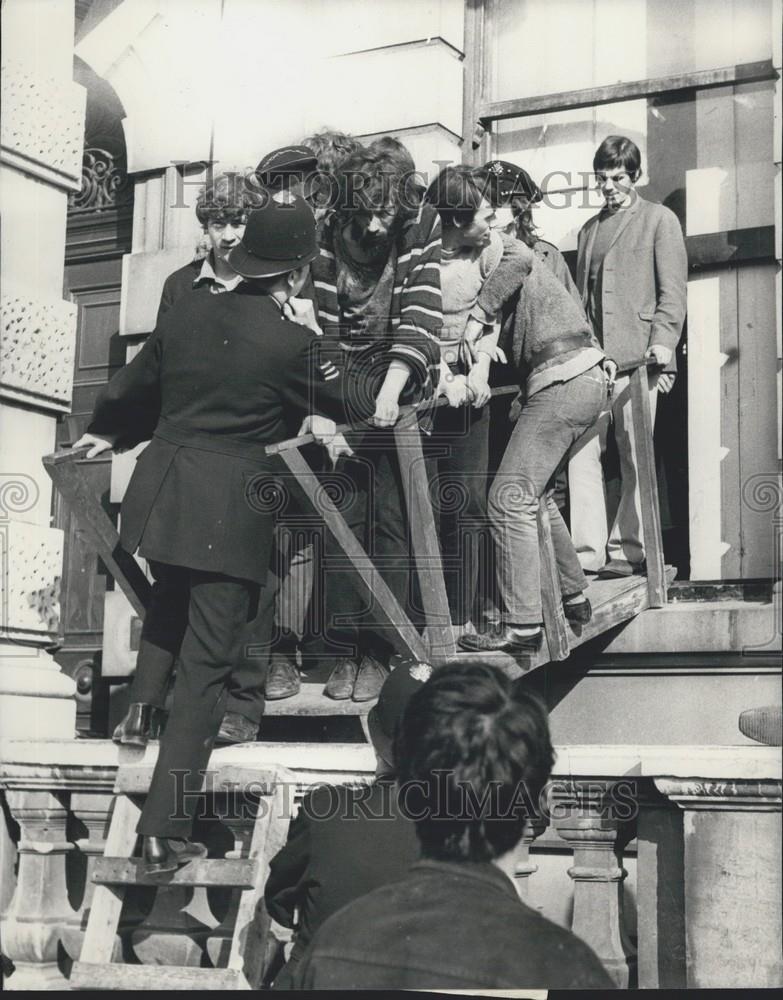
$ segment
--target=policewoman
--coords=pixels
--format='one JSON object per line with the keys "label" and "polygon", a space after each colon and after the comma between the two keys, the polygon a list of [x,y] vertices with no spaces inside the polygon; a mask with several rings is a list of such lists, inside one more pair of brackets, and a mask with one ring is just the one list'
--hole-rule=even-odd
{"label": "policewoman", "polygon": [[310,262],[318,253],[313,212],[302,198],[293,197],[285,203],[271,199],[250,214],[242,241],[229,254],[231,266],[246,280],[231,294],[210,296],[188,293],[170,307],[138,355],[112,379],[99,396],[88,432],[75,446],[90,445],[89,456],[112,447],[128,447],[151,437],[150,444],[139,457],[122,505],[121,540],[128,552],[138,551],[160,573],[170,576],[182,591],[183,634],[172,709],[137,831],[144,836],[143,852],[147,872],[167,872],[207,851],[189,840],[201,782],[224,711],[228,677],[237,658],[245,625],[260,604],[267,607],[270,634],[273,605],[266,582],[276,514],[268,499],[278,465],[265,454],[265,447],[310,429],[333,430],[332,422],[311,414],[324,413],[342,422],[351,393],[340,367],[324,355],[324,340],[286,317],[288,300],[297,295],[308,277]]}

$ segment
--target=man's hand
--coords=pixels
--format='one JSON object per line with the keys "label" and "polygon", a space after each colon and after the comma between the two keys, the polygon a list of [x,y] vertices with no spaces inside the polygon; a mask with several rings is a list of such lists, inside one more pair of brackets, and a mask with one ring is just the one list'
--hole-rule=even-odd
{"label": "man's hand", "polygon": [[601,366],[607,378],[607,385],[610,397],[614,387],[618,367],[616,362],[612,359],[605,357],[601,363]]}
{"label": "man's hand", "polygon": [[660,394],[668,394],[673,387],[675,380],[675,373],[670,373],[662,372],[657,375],[655,387]]}
{"label": "man's hand", "polygon": [[644,357],[654,358],[657,364],[664,366],[668,365],[671,360],[673,353],[671,349],[661,344],[654,344],[649,347]]}
{"label": "man's hand", "polygon": [[377,427],[393,427],[399,418],[399,406],[398,397],[380,392],[376,399],[376,409],[374,414],[370,419],[370,423]]}
{"label": "man's hand", "polygon": [[303,436],[306,434],[312,434],[316,442],[320,444],[327,444],[330,439],[336,435],[336,425],[334,421],[322,415],[312,414],[304,418],[298,432],[297,436]]}
{"label": "man's hand", "polygon": [[313,302],[308,299],[303,299],[292,297],[283,305],[283,315],[290,320],[308,328],[321,337],[323,332],[317,322],[315,315]]}
{"label": "man's hand", "polygon": [[477,367],[473,367],[467,377],[467,389],[472,395],[472,404],[474,408],[479,408],[485,405],[491,397],[491,391],[487,380],[483,372]]}
{"label": "man's hand", "polygon": [[321,415],[310,415],[303,420],[297,435],[302,436],[308,433],[312,434],[316,442],[325,447],[330,460],[333,466],[341,455],[351,456],[353,452],[343,434],[336,433],[336,426],[335,422]]}
{"label": "man's hand", "polygon": [[444,377],[439,384],[439,394],[445,396],[448,401],[450,407],[455,408],[465,405],[468,401],[468,386],[465,376],[457,374],[456,375],[450,374]]}
{"label": "man's hand", "polygon": [[90,458],[95,457],[105,452],[113,449],[117,436],[98,436],[87,433],[71,446],[75,449],[85,447],[90,447],[85,457]]}

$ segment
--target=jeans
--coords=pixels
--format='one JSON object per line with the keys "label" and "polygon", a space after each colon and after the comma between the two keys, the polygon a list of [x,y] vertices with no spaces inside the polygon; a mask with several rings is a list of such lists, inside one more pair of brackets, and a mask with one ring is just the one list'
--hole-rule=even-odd
{"label": "jeans", "polygon": [[498,565],[498,585],[504,606],[503,619],[507,623],[533,625],[542,622],[539,548],[537,518],[541,498],[547,504],[562,596],[572,596],[586,589],[587,583],[573,544],[553,496],[554,481],[565,463],[571,446],[598,419],[607,398],[606,376],[598,365],[588,371],[564,383],[556,383],[543,389],[528,400],[518,420],[489,493],[488,510]]}
{"label": "jeans", "polygon": [[[401,475],[392,432],[373,430],[362,434],[358,441],[350,441],[355,457],[339,460],[333,473],[324,477],[324,484],[331,483],[331,493],[342,516],[405,612],[414,617],[415,598],[411,596],[411,563],[405,500]],[[397,646],[396,633],[381,624],[372,606],[361,597],[353,582],[353,575],[347,567],[347,560],[331,533],[327,532],[325,539],[325,564],[323,570],[326,633],[333,655],[356,656],[369,652],[382,657],[387,655]]]}
{"label": "jeans", "polygon": [[487,473],[489,450],[489,407],[485,406],[478,410],[468,407],[444,407],[436,411],[434,432],[424,445],[424,453],[432,462],[435,475],[430,481],[433,509],[439,528],[445,585],[451,617],[454,624],[461,625],[472,619],[478,579],[481,534],[486,528]]}

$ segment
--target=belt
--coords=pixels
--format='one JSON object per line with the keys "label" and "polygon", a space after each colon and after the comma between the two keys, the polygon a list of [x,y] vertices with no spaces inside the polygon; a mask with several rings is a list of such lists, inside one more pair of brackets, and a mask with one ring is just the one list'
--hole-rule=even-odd
{"label": "belt", "polygon": [[527,363],[529,370],[534,370],[547,361],[567,352],[581,348],[586,348],[594,346],[588,334],[579,334],[563,337],[551,342],[541,350],[532,354]]}
{"label": "belt", "polygon": [[224,435],[201,433],[181,426],[165,418],[160,417],[153,436],[173,444],[242,459],[251,462],[261,462],[266,466],[270,465],[270,458],[266,452],[266,447],[270,442],[249,441]]}

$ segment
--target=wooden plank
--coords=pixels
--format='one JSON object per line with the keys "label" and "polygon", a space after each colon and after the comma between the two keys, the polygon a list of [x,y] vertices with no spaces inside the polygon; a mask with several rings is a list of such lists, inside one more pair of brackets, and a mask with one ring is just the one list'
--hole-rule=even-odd
{"label": "wooden plank", "polygon": [[[99,963],[102,967],[111,962],[124,896],[123,889],[100,885],[95,888],[87,918],[86,930],[80,957],[84,963]],[[136,826],[141,811],[139,806],[126,796],[121,796],[116,799],[105,846],[105,853],[110,856],[129,857],[134,849],[137,837]]]}
{"label": "wooden plank", "polygon": [[281,458],[295,476],[315,511],[320,514],[342,550],[348,558],[355,573],[354,579],[363,597],[371,596],[374,600],[374,613],[381,618],[382,624],[387,625],[396,632],[399,641],[405,652],[419,660],[427,661],[427,651],[421,637],[378,572],[373,568],[368,556],[332,502],[319,487],[318,479],[297,449],[280,451]]}
{"label": "wooden plank", "polygon": [[103,561],[119,586],[124,590],[137,614],[143,619],[150,599],[150,584],[134,557],[121,548],[118,532],[87,483],[77,462],[77,458],[84,458],[84,449],[67,449],[45,456],[42,461],[55,486],[89,536],[95,550]]}
{"label": "wooden plank", "polygon": [[775,323],[775,265],[746,268],[738,275],[739,384],[739,442],[741,502],[741,576],[745,578],[779,577],[780,515],[781,480],[777,455],[777,394],[776,377],[778,366]]}
{"label": "wooden plank", "polygon": [[536,115],[643,98],[659,93],[708,88],[735,83],[745,83],[762,80],[776,80],[777,74],[770,59],[763,61],[609,85],[495,102],[485,102],[480,106],[479,119],[483,122],[497,121],[516,117]]}
{"label": "wooden plank", "polygon": [[[723,554],[719,550],[721,578],[736,579],[741,576],[741,512],[739,392],[739,347],[737,317],[737,304],[738,270],[722,271],[717,277],[720,283],[719,351],[727,357],[719,369],[720,415],[719,427],[720,439],[720,522],[720,542],[729,546]],[[704,373],[697,373],[697,379]]]}
{"label": "wooden plank", "polygon": [[722,232],[690,236],[685,238],[689,270],[696,271],[718,267],[762,261],[773,261],[775,257],[775,226],[759,226],[742,229],[730,229]]}
{"label": "wooden plank", "polygon": [[630,379],[631,399],[631,411],[636,455],[637,475],[647,567],[647,581],[650,607],[662,607],[666,602],[665,574],[652,425],[649,401],[648,378],[646,368],[638,368]]}
{"label": "wooden plank", "polygon": [[258,867],[255,862],[246,860],[200,859],[189,862],[176,871],[163,874],[145,874],[145,861],[141,858],[104,857],[96,859],[92,881],[100,885],[162,885],[246,888],[252,888],[258,874]]}
{"label": "wooden plank", "polygon": [[241,894],[236,915],[228,966],[232,970],[241,971],[252,989],[260,989],[263,977],[269,931],[271,922],[264,903],[263,893],[269,874],[270,861],[286,842],[290,819],[290,804],[287,800],[287,790],[279,782],[265,808],[259,807],[248,854],[249,858],[256,863],[256,878],[253,887]]}
{"label": "wooden plank", "polygon": [[544,628],[549,660],[562,660],[567,658],[570,652],[567,623],[563,610],[559,579],[548,511],[543,498],[539,506],[537,519],[540,563],[540,582]]}
{"label": "wooden plank", "polygon": [[108,965],[81,961],[74,964],[69,983],[70,989],[99,991],[134,990],[163,992],[178,990],[247,990],[251,988],[244,975],[237,970],[155,965]]}
{"label": "wooden plank", "polygon": [[395,442],[405,497],[414,558],[427,629],[428,659],[433,664],[443,663],[456,652],[456,642],[449,609],[443,573],[441,551],[433,512],[420,432],[415,420],[399,421],[394,430]]}

